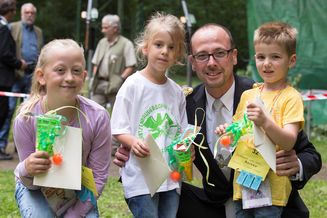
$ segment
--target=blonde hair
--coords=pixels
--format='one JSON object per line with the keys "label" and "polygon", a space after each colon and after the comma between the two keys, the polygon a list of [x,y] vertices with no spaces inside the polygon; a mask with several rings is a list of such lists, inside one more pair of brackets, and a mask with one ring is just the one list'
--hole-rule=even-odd
{"label": "blonde hair", "polygon": [[137,57],[140,62],[145,65],[147,61],[146,57],[143,54],[142,49],[148,46],[148,44],[152,41],[154,36],[158,33],[163,31],[168,32],[174,42],[176,63],[181,63],[185,56],[185,32],[184,27],[181,21],[176,17],[174,15],[166,14],[162,12],[156,12],[148,21],[143,32],[141,32],[135,41],[136,47],[136,51]]}
{"label": "blonde hair", "polygon": [[42,97],[42,96],[46,95],[46,87],[42,85],[38,82],[37,74],[36,73],[38,69],[40,69],[44,70],[45,66],[47,65],[49,56],[54,48],[58,48],[63,49],[72,48],[80,50],[81,55],[83,58],[83,68],[85,68],[85,66],[84,49],[77,44],[74,40],[70,39],[55,39],[46,44],[41,50],[35,70],[32,79],[31,91],[30,96],[27,101],[23,103],[19,109],[19,111],[18,115],[23,114],[29,113],[33,109],[36,104]]}
{"label": "blonde hair", "polygon": [[280,22],[269,22],[262,25],[257,29],[255,30],[254,35],[254,45],[261,44],[259,43],[264,43],[268,44],[275,43],[279,44],[281,46],[285,47],[286,51],[290,57],[292,54],[296,54],[296,42],[297,32],[296,28],[293,27],[286,23]]}

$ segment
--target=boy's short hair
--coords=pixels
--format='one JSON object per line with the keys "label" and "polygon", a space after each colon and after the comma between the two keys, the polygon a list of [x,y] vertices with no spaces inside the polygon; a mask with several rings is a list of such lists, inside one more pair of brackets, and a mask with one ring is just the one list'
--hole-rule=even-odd
{"label": "boy's short hair", "polygon": [[287,51],[288,55],[296,54],[296,45],[297,29],[288,24],[281,22],[267,22],[269,23],[262,24],[259,28],[255,30],[254,35],[254,45],[256,45],[260,43],[267,43],[265,44],[275,43],[279,44],[281,46],[285,47],[286,51]]}

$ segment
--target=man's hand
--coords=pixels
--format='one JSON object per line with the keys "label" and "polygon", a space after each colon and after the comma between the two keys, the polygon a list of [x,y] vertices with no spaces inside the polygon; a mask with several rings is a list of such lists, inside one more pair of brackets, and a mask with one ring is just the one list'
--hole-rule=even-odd
{"label": "man's hand", "polygon": [[21,59],[21,65],[20,69],[23,70],[25,70],[27,67],[28,66],[25,60]]}
{"label": "man's hand", "polygon": [[295,150],[293,149],[294,150],[287,151],[281,150],[277,152],[276,153],[276,174],[279,176],[292,176],[299,172],[300,169],[297,156]]}
{"label": "man's hand", "polygon": [[129,159],[130,151],[126,146],[122,145],[121,144],[119,148],[118,148],[116,153],[115,154],[115,160],[114,158],[113,163],[119,167],[123,167],[125,164]]}

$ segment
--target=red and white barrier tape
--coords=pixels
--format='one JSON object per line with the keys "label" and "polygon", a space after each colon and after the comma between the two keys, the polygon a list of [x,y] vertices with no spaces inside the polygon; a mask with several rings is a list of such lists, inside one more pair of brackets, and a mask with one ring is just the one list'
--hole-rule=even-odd
{"label": "red and white barrier tape", "polygon": [[29,94],[21,93],[16,93],[8,92],[0,91],[0,96],[15,97],[20,97],[25,98],[29,97]]}
{"label": "red and white barrier tape", "polygon": [[[307,101],[322,100],[326,100],[327,98],[327,93],[324,93],[320,94],[302,94],[303,101]],[[0,91],[0,96],[15,97],[21,97],[25,98],[29,97],[29,94],[22,93],[18,93],[6,92]]]}
{"label": "red and white barrier tape", "polygon": [[327,93],[323,93],[325,94],[316,94],[302,95],[303,101],[307,101],[320,100],[326,100],[327,98]]}

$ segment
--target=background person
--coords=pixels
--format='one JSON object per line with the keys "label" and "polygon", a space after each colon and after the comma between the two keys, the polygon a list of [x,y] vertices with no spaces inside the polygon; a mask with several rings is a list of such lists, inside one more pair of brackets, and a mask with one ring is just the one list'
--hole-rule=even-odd
{"label": "background person", "polygon": [[[121,86],[128,76],[129,76],[133,73],[136,62],[135,50],[132,42],[120,34],[121,28],[120,18],[116,15],[108,14],[102,18],[102,32],[104,36],[99,42],[96,48],[92,61],[94,65],[93,70],[93,77],[91,80],[91,99],[106,108],[110,108],[112,110],[115,101],[116,95]],[[113,138],[112,147],[112,154],[114,154],[119,145]]]}
{"label": "background person", "polygon": [[135,51],[132,42],[120,34],[121,28],[120,18],[116,15],[108,14],[102,18],[102,32],[104,36],[99,42],[96,48],[92,61],[94,65],[93,72],[93,79],[91,99],[103,106],[106,107],[108,103],[113,107],[116,95],[119,89],[128,76],[133,73],[136,62]]}
{"label": "background person", "polygon": [[[10,32],[8,23],[14,16],[16,12],[16,0],[0,0],[0,91],[10,92],[15,79],[15,69],[20,69],[24,70],[27,66],[25,61],[22,59],[18,59],[16,55],[16,45],[14,40]],[[4,96],[0,96],[0,129],[1,129],[7,117],[9,105],[8,104],[8,97]],[[12,156],[7,154],[5,151],[5,145],[1,144],[0,147],[0,160],[5,160],[12,159]]]}
{"label": "background person", "polygon": [[[43,37],[42,30],[38,27],[34,25],[35,20],[37,11],[35,7],[32,3],[26,3],[21,6],[21,21],[11,23],[10,25],[11,33],[16,43],[16,54],[19,59],[24,59],[27,63],[27,68],[24,70],[20,70],[16,71],[16,75],[15,82],[11,88],[11,92],[16,93],[29,93],[30,91],[32,75],[35,67],[40,50],[43,44]],[[16,107],[17,99],[16,97],[9,97],[9,109],[7,117],[3,126],[0,130],[0,147],[6,148],[8,142],[8,138],[11,124],[12,117],[14,113]]]}

